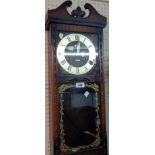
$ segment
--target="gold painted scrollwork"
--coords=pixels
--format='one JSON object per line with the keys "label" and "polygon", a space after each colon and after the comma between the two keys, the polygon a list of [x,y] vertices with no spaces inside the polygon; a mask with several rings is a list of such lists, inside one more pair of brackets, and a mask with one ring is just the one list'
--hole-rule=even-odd
{"label": "gold painted scrollwork", "polygon": [[99,86],[96,84],[86,84],[86,87],[91,88],[96,92],[100,91],[99,90]]}
{"label": "gold painted scrollwork", "polygon": [[59,92],[60,94],[65,92],[65,90],[71,88],[75,86],[72,84],[62,84],[59,88]]}

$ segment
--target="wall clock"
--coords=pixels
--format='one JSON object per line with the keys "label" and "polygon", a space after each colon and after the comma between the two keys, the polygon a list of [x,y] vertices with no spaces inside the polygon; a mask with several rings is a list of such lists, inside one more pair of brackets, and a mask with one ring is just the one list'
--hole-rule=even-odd
{"label": "wall clock", "polygon": [[106,25],[106,17],[102,16],[89,4],[85,4],[84,8],[89,10],[89,14],[86,18],[84,10],[83,12],[80,7],[70,13],[66,9],[72,6],[72,1],[65,1],[64,3],[54,10],[49,10],[46,17],[46,29],[48,32],[48,76],[49,86],[50,124],[50,139],[54,144],[54,151],[54,155],[107,155],[107,148],[106,125],[105,110],[104,87],[102,51],[103,51],[103,29]]}

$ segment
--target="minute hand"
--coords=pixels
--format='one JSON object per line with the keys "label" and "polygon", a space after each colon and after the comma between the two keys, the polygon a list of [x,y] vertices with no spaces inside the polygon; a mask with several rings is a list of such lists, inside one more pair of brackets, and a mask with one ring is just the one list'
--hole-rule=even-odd
{"label": "minute hand", "polygon": [[80,53],[80,42],[78,42],[77,45],[77,53]]}

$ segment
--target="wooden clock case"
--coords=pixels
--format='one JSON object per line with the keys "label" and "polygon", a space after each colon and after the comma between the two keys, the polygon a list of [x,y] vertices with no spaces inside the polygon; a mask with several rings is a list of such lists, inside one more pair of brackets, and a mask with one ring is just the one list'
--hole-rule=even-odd
{"label": "wooden clock case", "polygon": [[[89,4],[85,4],[84,8],[89,10],[89,16],[85,18],[85,13],[79,6],[75,11],[74,9],[70,15],[66,9],[72,5],[72,1],[66,1],[56,9],[47,11],[46,22],[45,28],[48,32],[48,76],[49,100],[50,128],[50,141],[53,141],[54,145],[54,155],[64,155],[68,154],[73,155],[107,155],[107,148],[106,125],[104,87],[103,64],[103,57],[102,53],[103,49],[103,29],[106,25],[107,22],[106,17],[102,16]],[[75,85],[80,82],[85,83],[85,90],[81,87],[80,92],[88,90],[92,93],[92,98],[97,98],[98,106],[96,111],[95,117],[100,117],[101,123],[99,130],[99,134],[100,140],[98,144],[98,138],[96,135],[96,140],[90,145],[85,146],[84,144],[78,144],[81,146],[77,150],[74,148],[74,144],[77,145],[73,139],[78,139],[79,138],[74,136],[73,131],[69,125],[66,131],[70,129],[70,136],[68,133],[64,133],[65,127],[62,125],[65,121],[63,103],[64,105],[66,92],[74,92],[68,97],[67,95],[67,99],[72,97],[74,101],[76,90]],[[58,42],[58,32],[72,32],[77,33],[96,34],[98,41],[97,45],[98,49],[98,60],[94,69],[87,73],[82,75],[73,75],[63,72],[63,71],[57,62],[56,55],[56,50]],[[94,112],[86,109],[81,109],[84,111],[79,113],[77,109],[77,115],[81,115],[81,121],[88,116]],[[71,143],[73,142],[73,146],[69,147],[65,144],[64,139],[65,134],[68,134],[68,140],[70,137],[74,137],[70,142]],[[77,119],[74,111],[74,121]],[[88,141],[92,141],[89,138]],[[84,123],[87,124],[92,124],[90,123]]]}

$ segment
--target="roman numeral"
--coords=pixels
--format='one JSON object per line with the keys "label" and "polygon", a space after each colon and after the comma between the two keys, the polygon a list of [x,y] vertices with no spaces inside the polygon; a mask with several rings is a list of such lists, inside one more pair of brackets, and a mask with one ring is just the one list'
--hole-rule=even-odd
{"label": "roman numeral", "polygon": [[72,66],[71,68],[70,64],[67,69],[69,71],[71,71]]}
{"label": "roman numeral", "polygon": [[66,61],[65,59],[61,61],[62,66],[63,65],[67,62]]}
{"label": "roman numeral", "polygon": [[93,65],[93,61],[90,60],[89,63],[91,65]]}
{"label": "roman numeral", "polygon": [[79,35],[75,35],[75,40],[79,41]]}
{"label": "roman numeral", "polygon": [[69,37],[67,37],[67,39],[70,43],[71,42],[71,38]]}
{"label": "roman numeral", "polygon": [[88,70],[88,69],[85,65],[84,67],[87,72]]}
{"label": "roman numeral", "polygon": [[92,46],[93,45],[89,45],[88,48],[91,48]]}

